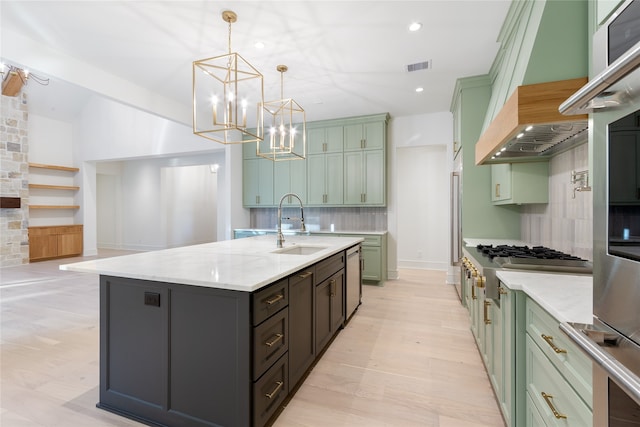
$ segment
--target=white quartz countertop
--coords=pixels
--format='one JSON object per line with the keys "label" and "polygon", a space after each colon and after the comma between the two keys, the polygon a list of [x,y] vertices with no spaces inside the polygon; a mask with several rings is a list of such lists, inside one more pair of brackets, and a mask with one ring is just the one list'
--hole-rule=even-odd
{"label": "white quartz countertop", "polygon": [[560,322],[575,322],[589,324],[593,323],[593,303],[592,299],[593,281],[592,276],[588,275],[551,274],[501,270],[496,272],[496,276],[501,280],[503,284],[513,290],[519,290],[524,292]]}
{"label": "white quartz countertop", "polygon": [[314,246],[324,248],[308,255],[297,255],[272,252],[277,250],[275,236],[265,235],[241,239],[231,240],[135,254],[62,265],[59,269],[121,277],[184,284],[223,289],[252,292],[363,241],[359,237],[287,236],[284,247],[299,246]]}
{"label": "white quartz countertop", "polygon": [[[387,231],[365,231],[343,230],[335,230],[333,231],[325,229],[313,229],[309,224],[307,232],[315,235],[316,234],[324,234],[339,235],[346,234],[369,235],[382,235],[387,234]],[[243,232],[263,232],[276,233],[278,229],[244,228],[242,229],[234,229],[234,231]],[[285,236],[289,234],[294,235],[298,233],[306,233],[294,228],[290,228],[286,229],[281,230]]]}

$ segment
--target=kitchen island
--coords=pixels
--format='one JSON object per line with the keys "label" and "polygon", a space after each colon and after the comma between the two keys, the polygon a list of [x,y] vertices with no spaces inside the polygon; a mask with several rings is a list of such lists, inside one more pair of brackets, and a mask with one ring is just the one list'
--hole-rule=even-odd
{"label": "kitchen island", "polygon": [[274,236],[259,236],[252,238],[211,243],[64,265],[60,269],[100,274],[100,396],[99,407],[151,425],[190,426],[263,426],[272,419],[301,381],[344,322],[345,250],[361,244],[361,238],[335,237],[287,236],[284,248],[277,249]]}

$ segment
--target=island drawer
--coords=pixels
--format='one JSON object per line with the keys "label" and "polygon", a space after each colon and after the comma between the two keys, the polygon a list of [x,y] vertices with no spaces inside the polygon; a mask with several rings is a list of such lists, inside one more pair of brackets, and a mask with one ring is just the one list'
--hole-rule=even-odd
{"label": "island drawer", "polygon": [[288,279],[284,279],[271,285],[252,294],[253,317],[252,322],[253,326],[257,325],[290,304],[289,303]]}
{"label": "island drawer", "polygon": [[260,427],[265,425],[285,400],[289,393],[288,366],[288,353],[286,353],[257,381],[254,383],[253,390],[254,411],[253,414],[253,426]]}
{"label": "island drawer", "polygon": [[316,264],[315,269],[316,276],[315,279],[315,283],[318,284],[322,282],[337,272],[345,266],[345,252],[341,250],[341,252],[330,257]]}
{"label": "island drawer", "polygon": [[253,337],[253,379],[256,380],[279,358],[288,351],[288,343],[289,339],[288,332],[288,308],[286,308],[258,326],[254,328]]}

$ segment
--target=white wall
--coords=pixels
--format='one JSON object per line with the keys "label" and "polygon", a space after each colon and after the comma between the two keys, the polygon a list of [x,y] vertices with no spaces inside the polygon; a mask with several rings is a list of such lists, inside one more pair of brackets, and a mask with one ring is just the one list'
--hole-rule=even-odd
{"label": "white wall", "polygon": [[[387,184],[389,191],[387,212],[388,220],[389,265],[388,278],[398,278],[398,267],[449,269],[449,231],[451,227],[449,216],[449,175],[451,168],[453,131],[453,120],[450,111],[429,114],[397,117],[391,119],[389,128],[388,171],[389,180]],[[425,181],[439,189],[436,203],[429,202],[430,195],[426,195],[425,207],[418,213],[413,208],[414,201],[403,200],[423,191]],[[412,149],[422,157],[422,162],[415,163],[409,167],[405,164]],[[428,222],[428,229],[419,230],[417,237],[413,228],[420,222]],[[437,167],[429,167],[428,163],[436,162],[440,159]],[[441,232],[433,233],[433,227],[439,228]],[[420,251],[422,258],[415,259]],[[442,195],[442,191],[446,192],[446,200]]]}

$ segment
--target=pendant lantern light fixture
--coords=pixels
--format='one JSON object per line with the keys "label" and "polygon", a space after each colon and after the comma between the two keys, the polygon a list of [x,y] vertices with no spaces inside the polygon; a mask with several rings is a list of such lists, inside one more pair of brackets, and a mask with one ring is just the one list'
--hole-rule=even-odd
{"label": "pendant lantern light fixture", "polygon": [[228,23],[228,53],[224,55],[193,61],[193,132],[197,135],[222,144],[257,142],[261,140],[256,129],[262,128],[263,114],[262,106],[264,102],[263,75],[257,70],[237,52],[231,52],[231,24],[237,21],[237,14],[229,10],[222,12],[222,19]]}
{"label": "pendant lantern light fixture", "polygon": [[274,101],[265,102],[263,110],[264,120],[264,126],[258,128],[258,134],[261,140],[257,144],[257,155],[275,161],[306,159],[306,117],[304,109],[294,100],[290,98],[284,98],[283,87],[284,74],[289,68],[285,65],[278,65],[276,69],[280,72],[281,82],[281,99]]}

